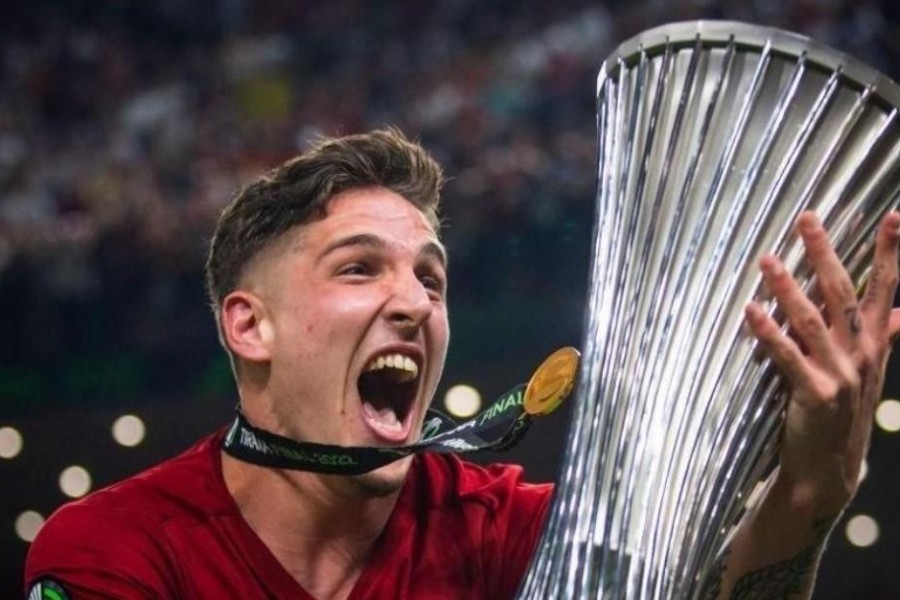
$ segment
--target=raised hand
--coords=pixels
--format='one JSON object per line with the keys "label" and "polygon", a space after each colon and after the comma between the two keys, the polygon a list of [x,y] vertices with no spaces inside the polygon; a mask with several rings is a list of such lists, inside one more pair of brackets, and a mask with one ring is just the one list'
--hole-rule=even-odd
{"label": "raised hand", "polygon": [[806,212],[799,217],[797,227],[805,245],[807,258],[816,273],[818,289],[825,304],[824,313],[809,299],[775,256],[767,255],[760,262],[765,282],[790,322],[791,335],[784,335],[776,322],[755,302],[746,307],[746,317],[751,330],[776,363],[791,386],[792,392],[787,411],[780,455],[780,475],[793,489],[793,500],[812,510],[816,519],[836,517],[852,497],[857,489],[861,464],[869,445],[874,407],[882,393],[885,371],[891,340],[900,330],[900,309],[891,310],[898,279],[898,241],[900,237],[900,214],[892,212],[885,217],[877,233],[874,261],[864,295],[858,300],[851,278],[835,253],[819,220],[814,213]]}

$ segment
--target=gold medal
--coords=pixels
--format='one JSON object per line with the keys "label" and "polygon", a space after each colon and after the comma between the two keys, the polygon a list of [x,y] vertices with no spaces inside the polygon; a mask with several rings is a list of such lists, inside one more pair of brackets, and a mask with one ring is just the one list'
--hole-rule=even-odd
{"label": "gold medal", "polygon": [[543,361],[533,374],[528,383],[524,395],[524,410],[531,415],[547,415],[557,408],[573,389],[580,357],[579,351],[572,347],[563,347],[556,351]]}

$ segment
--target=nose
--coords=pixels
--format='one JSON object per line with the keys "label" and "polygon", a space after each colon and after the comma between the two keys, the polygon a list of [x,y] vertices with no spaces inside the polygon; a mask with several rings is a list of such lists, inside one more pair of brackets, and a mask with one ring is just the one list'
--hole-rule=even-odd
{"label": "nose", "polygon": [[414,273],[396,277],[389,300],[386,306],[386,314],[391,323],[400,328],[415,331],[426,321],[433,311],[432,303],[426,288]]}

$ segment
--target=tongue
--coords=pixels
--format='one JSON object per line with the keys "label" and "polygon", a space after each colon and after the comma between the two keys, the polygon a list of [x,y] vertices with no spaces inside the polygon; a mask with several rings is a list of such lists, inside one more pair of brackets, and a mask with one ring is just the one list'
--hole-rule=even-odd
{"label": "tongue", "polygon": [[363,401],[363,412],[367,422],[378,431],[385,434],[402,434],[403,430],[403,425],[398,418],[394,409],[388,406],[382,408],[378,408],[368,401]]}

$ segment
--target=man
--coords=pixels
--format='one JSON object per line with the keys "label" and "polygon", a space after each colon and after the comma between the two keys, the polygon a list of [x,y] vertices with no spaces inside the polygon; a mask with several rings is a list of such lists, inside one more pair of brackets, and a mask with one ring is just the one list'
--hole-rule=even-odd
{"label": "man", "polygon": [[[206,276],[221,339],[232,359],[244,421],[203,441],[178,458],[58,510],[33,543],[26,569],[26,586],[37,594],[46,589],[72,597],[133,598],[512,598],[535,546],[550,497],[550,487],[523,484],[517,467],[481,468],[444,455],[407,456],[364,474],[327,474],[303,468],[309,457],[340,456],[340,448],[396,447],[416,441],[443,368],[449,336],[446,300],[446,256],[438,236],[437,205],[443,174],[426,152],[393,129],[325,141],[242,190],[222,214],[211,247]],[[872,276],[861,302],[814,215],[804,214],[798,225],[825,299],[828,323],[772,255],[760,261],[766,283],[789,317],[799,341],[784,335],[756,303],[747,307],[747,324],[794,386],[781,452],[781,466],[758,509],[743,521],[719,575],[709,583],[710,597],[803,597],[811,588],[815,565],[829,529],[854,494],[871,427],[872,408],[881,391],[890,336],[900,331],[900,311],[890,310],[897,279],[898,214],[891,213],[879,231]],[[279,444],[298,469],[266,467],[267,449]]]}

